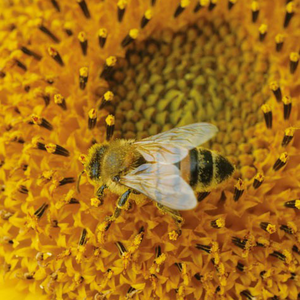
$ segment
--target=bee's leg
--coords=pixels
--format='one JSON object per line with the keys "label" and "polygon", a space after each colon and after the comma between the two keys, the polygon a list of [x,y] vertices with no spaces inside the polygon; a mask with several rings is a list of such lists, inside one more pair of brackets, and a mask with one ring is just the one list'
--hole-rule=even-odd
{"label": "bee's leg", "polygon": [[172,209],[162,205],[163,204],[157,203],[156,204],[157,208],[164,213],[169,214],[174,220],[177,228],[177,232],[180,236],[181,232],[181,228],[184,222],[184,220],[180,214],[179,211]]}
{"label": "bee's leg", "polygon": [[129,189],[127,191],[120,196],[117,202],[117,205],[113,214],[114,215],[112,215],[106,219],[107,221],[111,222],[115,221],[120,215],[123,208],[124,209],[125,204],[126,204],[130,194],[133,191]]}
{"label": "bee's leg", "polygon": [[107,188],[109,188],[104,184],[98,188],[96,192],[96,197],[99,198],[97,199],[101,201],[101,204],[103,204],[103,198],[104,190]]}

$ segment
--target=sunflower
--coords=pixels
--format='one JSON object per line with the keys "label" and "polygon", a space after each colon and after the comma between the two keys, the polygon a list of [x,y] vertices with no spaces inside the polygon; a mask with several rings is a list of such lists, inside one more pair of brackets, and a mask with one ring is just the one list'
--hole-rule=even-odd
{"label": "sunflower", "polygon": [[[196,0],[168,1],[22,0],[1,0],[0,37],[0,129],[0,256],[2,276],[1,296],[13,299],[290,299],[297,299],[299,288],[300,235],[298,231],[300,202],[299,147],[299,126],[297,102],[300,96],[299,64],[299,5],[297,1]],[[171,217],[163,214],[150,202],[137,204],[132,202],[114,223],[108,223],[106,217],[113,213],[117,196],[106,190],[101,198],[94,197],[94,188],[83,174],[79,193],[76,188],[77,176],[81,173],[88,149],[94,144],[113,138],[144,138],[172,128],[196,122],[208,122],[216,125],[220,131],[206,146],[226,156],[236,167],[233,178],[222,187],[200,196],[198,208],[183,213],[184,222],[180,236]]]}

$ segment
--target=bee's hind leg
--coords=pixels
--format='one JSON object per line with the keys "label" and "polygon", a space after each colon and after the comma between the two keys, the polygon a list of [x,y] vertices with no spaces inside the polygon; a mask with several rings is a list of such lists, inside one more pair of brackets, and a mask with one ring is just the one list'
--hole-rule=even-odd
{"label": "bee's hind leg", "polygon": [[162,205],[163,204],[157,203],[156,204],[157,208],[164,213],[168,214],[169,215],[174,219],[177,229],[178,236],[179,235],[181,235],[181,229],[184,222],[184,220],[180,214],[179,211],[172,209]]}
{"label": "bee's hind leg", "polygon": [[117,203],[114,213],[110,216],[106,218],[106,221],[110,222],[110,223],[116,220],[120,215],[126,204],[130,194],[133,191],[129,189],[121,195],[118,200]]}

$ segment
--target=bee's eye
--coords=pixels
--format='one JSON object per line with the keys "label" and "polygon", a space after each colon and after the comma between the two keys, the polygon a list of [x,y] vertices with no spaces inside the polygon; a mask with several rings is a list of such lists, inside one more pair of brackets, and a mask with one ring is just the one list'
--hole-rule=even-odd
{"label": "bee's eye", "polygon": [[112,180],[115,182],[119,182],[120,181],[120,177],[121,176],[118,175],[114,176]]}

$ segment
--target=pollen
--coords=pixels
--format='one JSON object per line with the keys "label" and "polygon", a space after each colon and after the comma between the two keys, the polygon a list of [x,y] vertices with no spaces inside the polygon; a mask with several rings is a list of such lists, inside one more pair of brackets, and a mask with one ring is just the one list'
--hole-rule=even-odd
{"label": "pollen", "polygon": [[217,228],[221,228],[225,227],[225,219],[223,218],[219,218],[213,221],[211,221],[211,226]]}
{"label": "pollen", "polygon": [[107,38],[108,32],[106,28],[100,28],[98,31],[98,36],[103,38]]}
{"label": "pollen", "polygon": [[177,240],[179,235],[177,231],[174,230],[168,233],[170,241],[171,240],[172,241],[176,241]]}
{"label": "pollen", "polygon": [[149,20],[153,17],[153,13],[151,9],[148,9],[145,13],[144,15],[147,20]]}
{"label": "pollen", "polygon": [[272,224],[265,222],[261,222],[260,225],[261,228],[267,232],[271,234],[276,232],[276,226]]}

